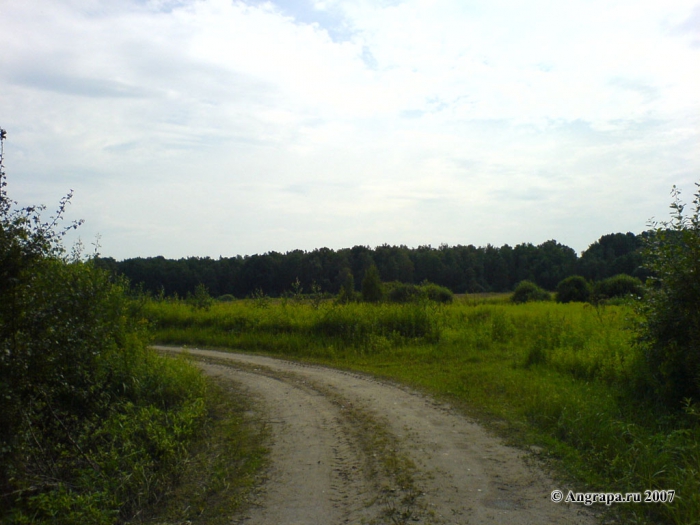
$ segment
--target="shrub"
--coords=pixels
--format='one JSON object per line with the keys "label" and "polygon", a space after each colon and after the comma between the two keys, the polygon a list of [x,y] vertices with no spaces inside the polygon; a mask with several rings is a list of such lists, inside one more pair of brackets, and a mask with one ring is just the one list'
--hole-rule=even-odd
{"label": "shrub", "polygon": [[385,296],[387,301],[397,303],[413,303],[423,301],[431,301],[443,303],[449,303],[453,302],[454,298],[452,291],[445,287],[441,286],[425,281],[419,286],[412,284],[397,282],[385,283]]}
{"label": "shrub", "polygon": [[551,295],[546,291],[541,288],[534,283],[528,280],[523,280],[517,285],[511,298],[511,301],[515,303],[523,303],[537,301],[547,301],[551,300]]}
{"label": "shrub", "polygon": [[598,300],[602,300],[616,298],[622,298],[630,296],[640,297],[643,293],[643,284],[639,279],[625,274],[619,274],[598,282],[593,287],[593,296]]}
{"label": "shrub", "polygon": [[426,282],[421,284],[420,289],[427,299],[437,302],[444,303],[452,303],[454,299],[454,295],[448,288],[424,281]]}
{"label": "shrub", "polygon": [[403,283],[396,281],[385,284],[385,294],[387,301],[397,303],[407,303],[416,302],[421,299],[421,291],[419,287],[413,284]]}
{"label": "shrub", "polygon": [[578,302],[586,302],[589,300],[591,292],[591,288],[588,282],[581,276],[575,275],[567,278],[559,282],[556,288],[556,300],[561,303]]}
{"label": "shrub", "polygon": [[196,309],[209,310],[213,304],[214,301],[205,285],[201,283],[196,285],[194,293],[188,293],[186,300],[189,305]]}
{"label": "shrub", "polygon": [[643,320],[639,326],[637,343],[642,348],[648,368],[648,373],[655,391],[661,400],[670,407],[679,408],[684,399],[700,400],[700,184],[696,184],[699,190],[695,195],[693,213],[689,216],[684,214],[685,205],[680,201],[680,192],[674,185],[671,222],[650,223],[653,228],[645,238],[643,248],[644,266],[654,275],[648,281],[645,297],[639,305]]}
{"label": "shrub", "polygon": [[384,293],[382,284],[378,270],[375,265],[371,265],[366,272],[362,284],[362,301],[375,303],[379,302],[383,299]]}
{"label": "shrub", "polygon": [[349,269],[345,268],[343,272],[342,283],[340,291],[338,296],[337,301],[342,304],[346,304],[357,300],[357,294],[355,290],[355,283],[354,278],[352,273]]}
{"label": "shrub", "polygon": [[[113,523],[131,516],[136,510],[167,488],[179,464],[185,459],[187,445],[202,420],[204,385],[201,375],[193,366],[159,356],[146,347],[148,338],[143,325],[135,315],[135,303],[127,296],[128,283],[82,259],[77,249],[68,257],[61,241],[66,229],[57,229],[71,195],[64,198],[51,222],[42,222],[43,207],[32,206],[16,209],[4,190],[6,186],[0,155],[0,401],[0,523],[66,524],[73,523]],[[5,133],[0,129],[0,143]]]}
{"label": "shrub", "polygon": [[231,302],[235,301],[236,298],[233,295],[229,294],[225,294],[220,296],[216,299],[220,302]]}

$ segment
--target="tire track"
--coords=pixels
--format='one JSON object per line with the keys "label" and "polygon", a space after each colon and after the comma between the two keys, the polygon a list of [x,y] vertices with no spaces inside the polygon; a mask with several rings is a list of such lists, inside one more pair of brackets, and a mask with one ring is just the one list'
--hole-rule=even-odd
{"label": "tire track", "polygon": [[[444,405],[404,387],[385,383],[360,374],[259,356],[194,349],[188,349],[192,356],[227,364],[202,363],[206,372],[222,375],[240,383],[262,404],[269,415],[273,430],[272,467],[257,506],[235,523],[258,524],[422,523],[447,524],[487,523],[518,524],[592,524],[596,522],[592,514],[579,506],[552,503],[549,496],[552,489],[560,488],[529,460],[522,451],[504,445],[478,425]],[[155,347],[161,350],[179,351],[170,347]]]}

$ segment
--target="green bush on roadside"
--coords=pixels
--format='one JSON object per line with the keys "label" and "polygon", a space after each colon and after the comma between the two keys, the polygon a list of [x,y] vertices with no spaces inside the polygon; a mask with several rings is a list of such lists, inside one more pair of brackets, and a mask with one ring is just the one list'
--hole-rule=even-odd
{"label": "green bush on roadside", "polygon": [[700,403],[700,184],[696,184],[698,189],[693,202],[694,208],[690,215],[685,214],[685,206],[680,200],[680,191],[673,187],[672,218],[670,222],[652,223],[653,228],[647,235],[643,249],[645,266],[652,274],[639,310],[643,321],[639,324],[637,343],[644,353],[649,378],[656,394],[663,403],[676,410],[687,404]]}
{"label": "green bush on roadside", "polygon": [[5,175],[0,160],[0,405],[0,522],[22,524],[112,524],[126,519],[167,489],[187,453],[187,446],[201,424],[204,413],[203,397],[206,390],[200,373],[188,363],[159,356],[147,348],[148,336],[128,295],[128,284],[80,257],[79,250],[67,255],[61,241],[66,230],[58,229],[71,195],[63,199],[51,223],[42,221],[43,207],[33,206],[17,209],[6,193]]}

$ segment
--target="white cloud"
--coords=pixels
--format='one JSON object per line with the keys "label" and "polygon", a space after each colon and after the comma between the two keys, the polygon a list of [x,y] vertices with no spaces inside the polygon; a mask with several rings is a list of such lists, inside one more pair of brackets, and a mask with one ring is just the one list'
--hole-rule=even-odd
{"label": "white cloud", "polygon": [[355,1],[252,3],[224,0],[122,2],[37,0],[0,5],[0,124],[9,131],[6,160],[11,187],[22,200],[52,202],[71,186],[76,190],[74,212],[87,220],[83,236],[102,231],[103,252],[120,257],[140,255],[212,255],[373,243],[516,243],[553,238],[581,250],[605,232],[643,229],[647,217],[665,214],[667,191],[674,182],[689,189],[698,172],[700,49],[693,24],[699,9],[690,1],[543,2]]}

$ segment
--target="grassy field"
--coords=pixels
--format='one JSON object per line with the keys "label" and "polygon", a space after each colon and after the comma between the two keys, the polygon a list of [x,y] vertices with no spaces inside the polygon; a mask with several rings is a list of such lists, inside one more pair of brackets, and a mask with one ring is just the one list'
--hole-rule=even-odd
{"label": "grassy field", "polygon": [[322,304],[261,299],[214,304],[210,309],[195,309],[181,302],[146,302],[142,313],[152,322],[157,342],[240,349],[323,363],[366,372],[404,382],[451,400],[519,445],[538,445],[562,474],[576,480],[583,491],[642,492],[646,490],[676,490],[674,503],[623,504],[615,508],[630,523],[700,523],[700,420],[690,411],[668,414],[644,390],[640,357],[632,344],[633,308],[623,305],[594,307],[584,304],[531,303],[513,306],[503,297],[466,297],[450,305],[422,304]]}

